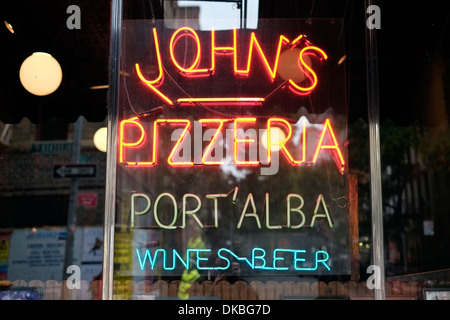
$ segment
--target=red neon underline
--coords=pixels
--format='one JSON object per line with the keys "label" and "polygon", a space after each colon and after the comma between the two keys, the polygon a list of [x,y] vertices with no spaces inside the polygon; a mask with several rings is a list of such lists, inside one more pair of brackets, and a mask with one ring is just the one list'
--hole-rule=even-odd
{"label": "red neon underline", "polygon": [[230,97],[224,97],[222,98],[180,98],[176,101],[180,104],[189,104],[191,105],[197,103],[195,102],[202,103],[216,103],[237,104],[260,104],[266,100],[264,98],[256,97],[240,97],[236,98]]}

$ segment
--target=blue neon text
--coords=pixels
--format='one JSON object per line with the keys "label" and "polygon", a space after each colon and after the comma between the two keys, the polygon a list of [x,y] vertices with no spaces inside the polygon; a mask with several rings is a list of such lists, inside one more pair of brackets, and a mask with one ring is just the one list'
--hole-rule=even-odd
{"label": "blue neon text", "polygon": [[330,257],[327,251],[321,250],[309,253],[305,250],[293,249],[285,249],[279,248],[272,251],[271,255],[267,255],[266,249],[258,248],[253,248],[249,257],[243,257],[239,256],[229,249],[225,248],[220,248],[217,252],[217,256],[226,263],[220,266],[214,266],[209,259],[212,249],[188,249],[183,252],[183,256],[175,249],[170,250],[162,249],[157,249],[153,251],[147,249],[142,253],[140,249],[136,247],[136,254],[141,271],[145,269],[146,265],[152,270],[160,266],[165,270],[173,270],[178,267],[182,267],[186,269],[195,268],[199,270],[225,270],[229,268],[232,261],[238,261],[248,265],[251,269],[270,270],[285,271],[289,270],[306,271],[314,271],[321,267],[329,271],[330,267],[327,263]]}

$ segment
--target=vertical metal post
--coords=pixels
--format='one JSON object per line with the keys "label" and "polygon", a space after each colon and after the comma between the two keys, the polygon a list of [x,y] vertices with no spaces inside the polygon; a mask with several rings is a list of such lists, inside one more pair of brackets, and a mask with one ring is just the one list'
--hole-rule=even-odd
{"label": "vertical metal post", "polygon": [[237,5],[240,10],[240,29],[243,29],[243,5],[242,0],[238,0],[237,3]]}
{"label": "vertical metal post", "polygon": [[[375,300],[385,300],[385,279],[384,256],[383,225],[382,198],[381,168],[380,145],[380,123],[379,108],[378,63],[377,45],[376,30],[366,26],[366,57],[367,79],[368,113],[370,156],[371,197],[372,225],[373,262],[379,269],[379,277],[377,282],[381,286],[375,288]],[[374,4],[374,0],[365,0],[365,9]]]}
{"label": "vertical metal post", "polygon": [[[79,187],[78,178],[72,176],[70,190],[67,223],[66,239],[64,260],[63,279],[67,281],[67,274],[66,272],[68,267],[73,264],[74,241],[74,237],[77,221],[77,199]],[[74,130],[74,135],[72,147],[72,154],[71,159],[72,163],[79,163],[81,152],[81,145],[83,126],[83,118],[80,116],[75,123]],[[74,301],[77,297],[77,290],[73,288],[69,290],[69,299]]]}
{"label": "vertical metal post", "polygon": [[108,115],[107,122],[108,128],[107,132],[108,136],[107,141],[107,160],[106,175],[105,198],[104,235],[102,298],[104,300],[112,300],[113,296],[113,278],[114,256],[114,234],[116,203],[116,165],[117,161],[116,150],[117,130],[118,108],[118,97],[121,37],[122,19],[122,0],[112,0],[111,11],[110,50],[110,63],[109,80],[108,103]]}
{"label": "vertical metal post", "polygon": [[242,3],[243,17],[244,23],[243,28],[246,29],[247,27],[247,11],[248,7],[247,0],[243,0]]}

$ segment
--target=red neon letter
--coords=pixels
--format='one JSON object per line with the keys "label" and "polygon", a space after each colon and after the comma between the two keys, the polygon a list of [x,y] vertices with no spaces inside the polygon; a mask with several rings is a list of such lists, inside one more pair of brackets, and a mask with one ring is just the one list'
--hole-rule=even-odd
{"label": "red neon letter", "polygon": [[291,79],[289,81],[292,91],[298,94],[303,95],[310,93],[316,86],[318,81],[317,76],[310,66],[308,66],[303,57],[305,53],[305,51],[312,50],[317,52],[321,55],[323,59],[327,60],[327,54],[321,49],[317,47],[313,46],[309,46],[302,49],[299,54],[299,68],[305,75],[307,77],[312,81],[311,85],[308,87],[302,87],[298,85]]}
{"label": "red neon letter", "polygon": [[254,139],[248,139],[242,138],[244,139],[238,138],[237,127],[239,122],[240,123],[254,123],[256,122],[256,118],[236,118],[234,122],[234,160],[236,165],[258,165],[260,161],[244,161],[239,161],[238,158],[238,145],[239,143],[243,143],[244,145],[248,143],[254,142]]}
{"label": "red neon letter", "polygon": [[[202,74],[208,73],[209,69],[197,69],[201,58],[201,49],[200,42],[199,38],[197,34],[192,28],[187,27],[183,27],[176,30],[172,36],[170,42],[170,56],[172,61],[177,68],[183,73],[187,75]],[[177,42],[180,39],[185,36],[189,37],[195,40],[197,50],[196,55],[192,65],[187,68],[180,65],[175,57],[174,49]],[[180,34],[183,30],[184,32]]]}
{"label": "red neon letter", "polygon": [[236,30],[237,29],[233,29],[233,46],[231,47],[216,47],[215,40],[215,32],[213,29],[211,32],[211,67],[210,69],[212,73],[214,73],[215,67],[215,55],[217,51],[220,54],[233,54],[234,56],[235,64],[237,59],[236,57],[237,55]]}
{"label": "red neon letter", "polygon": [[[136,121],[139,118],[135,117],[127,120],[123,120],[120,122],[119,137],[119,162],[124,163],[128,166],[132,167],[143,166],[152,166],[156,164],[155,147],[153,153],[152,160],[147,162],[134,162],[126,161],[125,150],[127,148],[131,148],[136,149],[142,147],[146,139],[146,135],[143,127],[140,123]],[[138,128],[140,132],[140,137],[134,142],[125,142],[125,126],[130,126],[130,125]],[[156,142],[156,136],[154,136],[153,146],[155,146]]]}
{"label": "red neon letter", "polygon": [[157,29],[153,28],[154,39],[158,65],[159,70],[159,74],[157,78],[153,80],[147,80],[142,74],[140,69],[139,64],[136,63],[135,66],[139,79],[152,90],[167,103],[170,105],[173,105],[172,101],[166,96],[156,89],[156,87],[162,84],[163,80],[163,75],[161,57],[158,39],[156,30]]}
{"label": "red neon letter", "polygon": [[[335,153],[337,153],[338,159],[334,156],[335,154],[332,154],[334,161],[337,163],[338,168],[341,173],[344,171],[344,165],[345,163],[342,154],[340,150],[332,128],[329,119],[326,119],[325,124],[318,143],[312,162],[315,163],[317,159],[319,151],[322,149],[326,149],[331,151],[335,151]],[[332,145],[322,145],[324,139],[325,133],[328,131],[330,137],[332,141]]]}
{"label": "red neon letter", "polygon": [[173,158],[176,152],[179,152],[181,143],[183,142],[186,137],[186,133],[189,131],[190,127],[190,121],[186,119],[159,119],[155,121],[155,136],[156,134],[156,123],[164,123],[185,124],[185,128],[183,129],[182,133],[177,141],[175,145],[172,149],[167,160],[168,164],[174,166],[192,166],[195,164],[192,162],[187,162],[189,161],[181,162],[175,162],[174,163]]}
{"label": "red neon letter", "polygon": [[[234,67],[235,73],[241,75],[245,75],[247,76],[250,70],[250,67],[253,54],[253,47],[255,47],[258,52],[261,59],[268,73],[272,80],[275,78],[277,71],[280,54],[283,43],[289,43],[289,39],[282,35],[280,36],[277,51],[273,68],[271,68],[263,51],[258,41],[254,32],[252,32],[250,42],[248,54],[247,67],[245,70],[237,70],[237,56],[235,53],[234,62]],[[296,44],[301,38],[301,36],[294,40]],[[236,38],[235,32],[234,37]],[[236,39],[234,41],[236,44]]]}
{"label": "red neon letter", "polygon": [[[267,151],[268,161],[270,164],[271,158],[271,145],[278,145],[283,151],[289,162],[293,164],[300,164],[305,161],[306,143],[305,137],[306,135],[306,126],[303,126],[303,131],[302,135],[303,139],[302,150],[302,160],[295,160],[291,155],[287,149],[285,145],[290,138],[292,134],[292,128],[290,124],[287,120],[280,118],[270,118],[267,123]],[[272,141],[271,136],[271,125],[273,122],[277,123],[281,123],[287,131],[286,138],[281,141]]]}
{"label": "red neon letter", "polygon": [[199,119],[200,123],[212,123],[214,122],[219,123],[219,128],[218,126],[217,130],[212,138],[210,143],[206,148],[203,155],[202,159],[202,163],[205,164],[221,164],[224,162],[222,161],[210,161],[206,160],[207,156],[210,155],[211,150],[216,143],[217,138],[221,132],[224,122],[228,121],[228,119]]}

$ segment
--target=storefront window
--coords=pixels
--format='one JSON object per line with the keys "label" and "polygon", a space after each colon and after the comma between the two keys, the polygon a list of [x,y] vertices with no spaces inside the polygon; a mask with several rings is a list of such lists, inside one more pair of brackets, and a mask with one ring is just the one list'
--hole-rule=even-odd
{"label": "storefront window", "polygon": [[[345,102],[345,69],[329,66],[344,55],[339,34],[343,23],[336,20],[258,20],[256,29],[237,29],[202,31],[191,27],[194,23],[184,19],[157,21],[123,19],[122,35],[117,150],[117,204],[114,279],[151,280],[205,282],[265,281],[269,279],[334,278],[350,278],[349,221]],[[179,297],[188,296],[190,283],[179,287]],[[123,298],[121,289],[115,287],[117,298]],[[164,293],[155,293],[156,298],[164,297]]]}
{"label": "storefront window", "polygon": [[[80,6],[82,19],[81,29],[67,22],[67,37],[55,37],[67,48],[59,57],[64,75],[59,89],[47,97],[36,97],[25,91],[18,79],[19,60],[29,55],[11,35],[12,19],[1,39],[11,50],[0,89],[0,208],[0,297],[49,300],[197,300],[321,300],[417,300],[446,299],[450,291],[447,194],[449,189],[448,68],[448,4],[431,0],[427,8],[384,1],[282,1],[275,3],[252,1],[149,1],[125,0],[91,9],[109,17],[107,23],[95,23],[85,15],[91,8]],[[94,59],[82,67],[75,60],[75,46],[81,35],[86,49],[82,56],[109,59],[109,70],[101,71]],[[107,133],[106,146],[99,147],[93,139],[99,129]],[[91,25],[107,27],[107,36],[87,31]],[[75,75],[92,80],[87,89],[79,87]],[[67,18],[76,19],[76,11],[67,11]],[[104,49],[105,39],[109,39],[109,55]],[[380,208],[374,207],[374,200],[380,200]]]}

